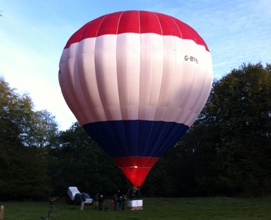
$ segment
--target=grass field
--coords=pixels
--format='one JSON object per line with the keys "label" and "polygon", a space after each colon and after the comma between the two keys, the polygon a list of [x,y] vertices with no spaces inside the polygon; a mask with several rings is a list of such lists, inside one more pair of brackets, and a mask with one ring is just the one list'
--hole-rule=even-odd
{"label": "grass field", "polygon": [[[115,211],[110,207],[108,212],[95,210],[93,206],[86,206],[84,210],[80,212],[80,206],[69,205],[62,201],[57,201],[54,203],[53,210],[50,216],[49,220],[82,220],[86,219],[109,220],[155,220],[159,219],[168,220],[177,220],[181,219],[186,220],[239,220],[248,220],[259,219],[271,220],[271,197],[265,198],[248,198],[250,199],[238,198],[213,197],[211,198],[144,198],[143,210],[137,211],[126,210],[122,211]],[[46,216],[48,211],[48,203],[44,202],[8,202],[2,203],[4,206],[4,220],[41,220],[41,216]],[[110,204],[110,201],[106,199],[105,204]]]}

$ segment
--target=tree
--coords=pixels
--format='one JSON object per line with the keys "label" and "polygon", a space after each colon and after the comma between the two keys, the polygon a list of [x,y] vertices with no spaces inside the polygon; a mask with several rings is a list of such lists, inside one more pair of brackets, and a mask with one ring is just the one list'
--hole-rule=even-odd
{"label": "tree", "polygon": [[271,149],[270,137],[271,131],[271,67],[268,63],[265,69],[260,63],[255,65],[250,64],[241,66],[240,69],[234,69],[232,72],[213,84],[213,88],[206,106],[195,124],[185,137],[182,143],[192,150],[191,158],[192,156],[196,164],[194,169],[195,173],[195,180],[198,184],[198,187],[210,194],[220,194],[235,195],[239,193],[244,194],[258,194],[271,189],[271,160],[269,156]]}
{"label": "tree", "polygon": [[7,144],[16,143],[21,143],[21,136],[24,125],[26,121],[30,120],[32,108],[33,105],[31,99],[26,95],[20,96],[14,92],[16,91],[10,88],[7,82],[5,82],[3,78],[0,78],[0,102],[1,106],[0,111],[0,130],[1,128],[0,137],[0,141]]}
{"label": "tree", "polygon": [[23,128],[23,134],[22,132],[21,137],[22,143],[26,146],[33,146],[41,148],[42,147],[47,147],[51,146],[54,142],[54,140],[58,133],[58,126],[54,119],[55,117],[50,113],[46,110],[42,110],[44,111],[40,111],[32,112],[31,116],[31,120],[30,120],[26,122],[24,127]]}
{"label": "tree", "polygon": [[[47,173],[47,163],[43,153],[37,146],[42,146],[49,141],[48,134],[47,132],[52,130],[45,128],[55,128],[56,124],[54,121],[50,121],[46,111],[38,112],[33,111],[33,103],[29,96],[25,94],[21,95],[17,94],[15,89],[10,88],[9,84],[1,76],[0,81],[0,165],[0,195],[2,199],[20,199],[41,198],[49,194],[51,190],[50,183],[50,179]],[[40,126],[44,123],[47,126]]]}

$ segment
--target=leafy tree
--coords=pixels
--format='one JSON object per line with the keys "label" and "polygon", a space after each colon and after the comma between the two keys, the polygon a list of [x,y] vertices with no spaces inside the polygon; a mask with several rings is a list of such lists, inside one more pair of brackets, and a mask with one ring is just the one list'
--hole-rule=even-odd
{"label": "leafy tree", "polygon": [[58,130],[58,126],[54,119],[55,117],[50,113],[46,110],[42,110],[44,111],[40,111],[32,112],[31,116],[31,120],[27,121],[22,134],[21,135],[22,143],[26,146],[44,147],[48,147],[52,145],[54,142],[55,137],[57,136]]}
{"label": "leafy tree", "polygon": [[10,88],[7,82],[5,82],[3,78],[0,78],[0,102],[1,106],[0,111],[0,130],[1,128],[0,137],[0,141],[7,144],[16,143],[21,143],[21,139],[23,132],[25,123],[30,120],[31,116],[32,108],[33,104],[30,98],[26,95],[20,96],[14,92],[16,91]]}
{"label": "leafy tree", "polygon": [[1,76],[0,81],[0,164],[0,195],[2,199],[21,199],[40,198],[49,194],[51,190],[50,183],[50,179],[47,173],[47,164],[43,152],[35,146],[43,146],[46,140],[50,140],[43,137],[48,137],[47,130],[43,127],[39,125],[48,121],[48,127],[55,128],[56,124],[54,121],[46,120],[49,119],[43,116],[47,114],[47,111],[39,112],[34,112],[32,100],[27,94],[20,95],[16,93],[15,89],[10,88],[9,84]]}
{"label": "leafy tree", "polygon": [[270,155],[271,145],[270,141],[271,123],[271,66],[267,64],[266,69],[260,63],[255,65],[250,64],[241,66],[240,69],[234,69],[232,72],[213,84],[213,88],[206,107],[193,127],[187,135],[182,143],[192,150],[191,156],[195,163],[194,171],[195,173],[195,180],[202,192],[204,191],[208,194],[218,194],[235,195],[240,193],[249,195],[262,193],[271,189]]}

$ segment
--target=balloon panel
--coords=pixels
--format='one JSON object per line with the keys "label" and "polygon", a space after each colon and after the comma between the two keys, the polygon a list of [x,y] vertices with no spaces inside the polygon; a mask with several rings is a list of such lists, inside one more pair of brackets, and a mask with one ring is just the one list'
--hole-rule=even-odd
{"label": "balloon panel", "polygon": [[148,157],[160,157],[171,147],[172,147],[187,130],[188,126],[180,124],[173,122],[151,121],[131,120],[125,120],[121,121],[112,121],[92,123],[83,126],[89,135],[112,157],[125,157],[129,156]]}
{"label": "balloon panel", "polygon": [[152,33],[166,36],[167,35],[171,36],[175,36],[179,38],[192,40],[199,45],[203,45],[207,51],[209,51],[208,47],[204,41],[196,31],[191,27],[185,23],[173,17],[163,14],[155,12],[143,11],[122,11],[109,14],[105,15],[91,21],[87,23],[72,35],[65,46],[66,49],[72,44],[83,40],[89,38],[93,38],[104,35],[113,35],[125,33],[136,33],[141,34],[148,33]]}
{"label": "balloon panel", "polygon": [[160,158],[152,157],[118,157],[120,158],[114,157],[113,160],[123,172],[133,185],[139,187],[142,185],[151,169],[159,159]]}
{"label": "balloon panel", "polygon": [[[79,43],[74,44],[64,50],[60,65],[61,71],[59,76],[62,92],[69,106],[81,125],[95,122],[113,120],[144,120],[167,121],[179,123],[191,126],[204,105],[209,93],[211,87],[212,77],[210,70],[211,59],[210,54],[201,46],[192,41],[187,41],[171,36],[165,36],[150,34],[132,34],[131,33],[114,36],[108,35],[99,37],[98,39],[87,39]],[[190,57],[186,61],[186,56]]]}
{"label": "balloon panel", "polygon": [[112,157],[125,157],[129,156],[152,157],[160,157],[171,147],[172,147],[187,130],[188,126],[173,122],[151,121],[131,120],[123,121],[112,121],[91,123],[83,126],[89,135]]}
{"label": "balloon panel", "polygon": [[187,131],[188,127],[184,125],[173,122],[149,121],[131,120],[123,121],[113,121],[90,123],[83,126],[89,135],[112,157],[114,161],[134,186],[140,187],[143,183],[152,167],[165,152],[177,142],[180,137]]}

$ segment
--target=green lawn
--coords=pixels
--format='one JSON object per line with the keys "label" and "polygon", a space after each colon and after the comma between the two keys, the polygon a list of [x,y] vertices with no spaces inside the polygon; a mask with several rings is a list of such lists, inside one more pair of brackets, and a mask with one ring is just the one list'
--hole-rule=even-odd
{"label": "green lawn", "polygon": [[[213,197],[211,198],[144,198],[143,210],[137,211],[126,210],[122,211],[113,211],[111,207],[107,212],[95,210],[93,206],[86,206],[84,210],[80,212],[80,206],[69,205],[61,201],[56,201],[53,207],[53,211],[50,216],[50,220],[82,220],[86,219],[109,220],[155,220],[159,219],[168,220],[177,220],[181,219],[186,220],[210,220],[237,220],[241,219],[243,220],[262,219],[271,220],[271,197],[265,198],[252,198],[248,199],[240,198]],[[42,202],[8,202],[2,203],[4,206],[4,220],[34,220],[41,219],[41,216],[46,216],[48,211],[48,203]],[[109,199],[104,203],[110,204]]]}

